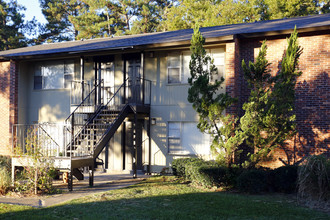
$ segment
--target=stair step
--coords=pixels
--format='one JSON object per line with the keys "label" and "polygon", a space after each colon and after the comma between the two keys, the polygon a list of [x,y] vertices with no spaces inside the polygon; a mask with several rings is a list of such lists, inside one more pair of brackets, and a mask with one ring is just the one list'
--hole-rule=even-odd
{"label": "stair step", "polygon": [[84,179],[84,175],[82,173],[78,168],[74,168],[72,171],[72,175],[73,175],[79,180],[83,180]]}

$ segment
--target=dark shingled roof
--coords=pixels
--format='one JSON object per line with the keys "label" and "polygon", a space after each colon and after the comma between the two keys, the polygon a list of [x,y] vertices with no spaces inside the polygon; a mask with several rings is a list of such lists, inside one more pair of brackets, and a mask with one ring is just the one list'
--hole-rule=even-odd
{"label": "dark shingled roof", "polygon": [[[132,35],[109,38],[92,39],[90,40],[65,42],[39,45],[21,48],[0,52],[0,58],[5,59],[9,59],[22,56],[49,55],[59,53],[75,53],[99,50],[112,50],[120,48],[126,48],[139,46],[142,47],[155,44],[170,43],[190,40],[193,32],[193,29],[186,29],[175,31],[150,33],[146,34]],[[278,32],[286,30],[292,30],[295,26],[299,29],[325,27],[330,31],[330,14],[322,14],[324,15],[319,15],[267,21],[250,23],[246,23],[230,25],[199,28],[205,38],[215,38],[229,36],[239,34],[252,34],[270,32]]]}

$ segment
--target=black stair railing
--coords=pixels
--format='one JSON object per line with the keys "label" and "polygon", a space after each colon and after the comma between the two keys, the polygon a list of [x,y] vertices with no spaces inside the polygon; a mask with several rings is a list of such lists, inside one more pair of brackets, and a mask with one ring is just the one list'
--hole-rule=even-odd
{"label": "black stair railing", "polygon": [[[103,103],[102,104],[103,99],[102,94],[96,94],[100,87],[102,87],[103,83],[103,79],[102,81],[95,85],[93,89],[90,92],[83,100],[72,112],[67,118],[65,121],[66,126],[65,135],[65,140],[71,140],[66,145],[70,149],[68,149],[71,157],[72,155],[72,144],[76,138],[82,131],[88,122],[90,117],[97,111],[102,107]],[[99,99],[98,96],[102,96]],[[101,100],[100,102],[97,100]],[[71,138],[66,138],[69,137]]]}
{"label": "black stair railing", "polygon": [[[70,100],[70,106],[76,106],[80,105],[85,98],[86,97],[87,97],[92,90],[92,87],[90,83],[84,81],[78,80],[75,80],[71,81]],[[87,100],[93,102],[93,100],[89,99]]]}
{"label": "black stair railing", "polygon": [[[105,135],[107,130],[113,123],[117,118],[118,114],[126,103],[126,99],[125,92],[126,86],[128,79],[126,79],[123,84],[119,87],[112,97],[103,105],[98,108],[85,122],[84,125],[80,128],[79,132],[75,135],[70,144],[70,152],[75,152],[70,155],[76,156],[75,155],[79,156],[92,155],[94,150],[97,145]],[[73,127],[75,126],[73,123]]]}
{"label": "black stair railing", "polygon": [[[127,78],[121,86],[116,91],[110,99],[103,100],[106,102],[98,106],[93,113],[83,112],[85,111],[79,111],[78,107],[84,105],[83,103],[76,108],[76,110],[67,118],[66,122],[71,124],[71,134],[72,136],[71,141],[68,146],[70,154],[70,156],[77,156],[96,155],[93,151],[97,148],[99,153],[103,148],[105,144],[104,138],[111,132],[112,134],[119,126],[126,116],[126,111],[130,108],[124,108],[129,105],[140,104],[149,105],[151,100],[151,81],[140,78],[131,79]],[[89,97],[93,91],[98,91],[96,87],[89,93]],[[78,121],[74,118],[78,116],[81,117]],[[108,136],[105,140],[109,140]]]}
{"label": "black stair railing", "polygon": [[96,114],[96,116],[92,122],[93,126],[91,127],[97,128],[104,119],[106,121],[105,126],[102,130],[105,132],[101,135],[95,143],[93,147],[94,151],[94,158],[98,157],[101,152],[106,144],[110,139],[130,111],[134,111],[134,108],[131,108],[132,105],[150,105],[151,101],[151,81],[141,78],[132,78],[134,79],[127,78],[124,82],[119,88],[114,95],[104,106],[101,111]]}

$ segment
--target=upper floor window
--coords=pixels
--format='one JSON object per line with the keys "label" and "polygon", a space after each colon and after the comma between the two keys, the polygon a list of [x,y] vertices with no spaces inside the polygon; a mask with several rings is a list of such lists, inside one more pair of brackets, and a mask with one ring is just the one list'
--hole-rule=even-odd
{"label": "upper floor window", "polygon": [[[181,52],[169,53],[167,59],[167,66],[168,82],[169,84],[182,83],[188,83],[188,78],[190,77],[190,73],[189,64],[191,57],[191,52],[189,51],[185,51]],[[222,76],[224,79],[224,63],[225,57],[224,48],[217,48],[215,49],[208,49],[206,50],[208,54],[209,55],[213,58],[214,64],[217,68],[217,74],[211,76],[210,81],[220,80]]]}
{"label": "upper floor window", "polygon": [[39,63],[36,65],[34,77],[34,89],[38,90],[45,89],[43,90],[52,89],[58,89],[69,88],[74,76],[74,64],[73,60],[69,60],[67,61],[50,61]]}
{"label": "upper floor window", "polygon": [[183,83],[188,83],[188,79],[190,76],[189,63],[191,55],[191,53],[187,51],[188,52],[176,53],[172,53],[168,54],[167,61],[168,84]]}
{"label": "upper floor window", "polygon": [[214,64],[217,68],[217,74],[215,74],[211,75],[211,82],[213,82],[216,80],[220,80],[222,77],[225,78],[225,57],[224,48],[219,48],[215,49],[211,49],[210,52],[211,57],[213,58]]}

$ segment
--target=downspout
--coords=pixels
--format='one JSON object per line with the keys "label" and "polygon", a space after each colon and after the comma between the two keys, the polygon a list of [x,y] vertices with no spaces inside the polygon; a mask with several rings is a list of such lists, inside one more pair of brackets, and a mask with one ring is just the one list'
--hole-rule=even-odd
{"label": "downspout", "polygon": [[84,89],[85,91],[84,84],[85,86],[84,81],[84,58],[82,55],[80,58],[80,79],[82,86],[81,84],[82,88],[81,92],[82,92],[81,98],[82,96],[81,101],[85,100],[84,99]]}
{"label": "downspout", "polygon": [[[141,52],[141,68],[142,74],[141,72],[142,84],[142,101],[141,99],[142,103],[140,103],[144,105],[145,101],[144,103],[145,99],[145,84],[144,80],[145,76],[144,71],[144,63],[145,65],[144,60],[145,62],[144,56],[144,52]],[[141,94],[141,91],[138,92]],[[140,78],[139,80],[141,80]]]}
{"label": "downspout", "polygon": [[[97,82],[98,78],[98,65],[97,61],[94,61],[94,85],[95,87],[98,83],[97,84],[98,80]],[[98,101],[97,96],[98,98],[97,94],[98,95],[96,91],[95,93],[94,106],[97,106],[97,99]]]}
{"label": "downspout", "polygon": [[148,145],[149,143],[148,158],[148,164],[147,171],[148,175],[151,175],[151,119],[150,114],[149,112],[148,124],[148,128],[147,132],[149,141]]}
{"label": "downspout", "polygon": [[98,104],[100,107],[101,103],[101,80],[102,82],[101,75],[101,62],[99,62],[98,65],[98,86],[97,90],[98,96]]}

